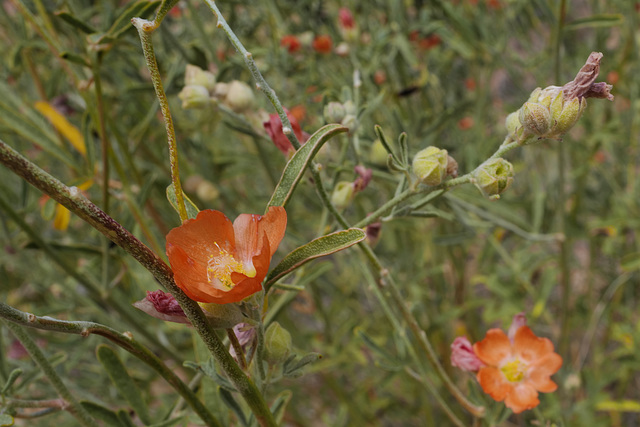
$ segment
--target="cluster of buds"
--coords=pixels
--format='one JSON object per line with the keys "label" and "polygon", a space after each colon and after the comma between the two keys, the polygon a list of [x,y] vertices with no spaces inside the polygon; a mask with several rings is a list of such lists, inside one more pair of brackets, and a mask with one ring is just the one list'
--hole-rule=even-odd
{"label": "cluster of buds", "polygon": [[349,129],[349,132],[352,133],[356,130],[358,122],[357,117],[357,113],[355,105],[350,99],[344,103],[334,102],[329,102],[324,108],[323,114],[324,118],[327,123],[336,123],[341,124]]}
{"label": "cluster of buds", "polygon": [[602,53],[592,52],[586,63],[579,71],[575,79],[561,87],[557,86],[550,86],[544,89],[538,88],[532,92],[527,102],[517,111],[510,114],[506,120],[506,127],[512,139],[524,142],[529,141],[535,138],[540,139],[544,138],[559,139],[574,126],[582,114],[587,104],[586,98],[605,98],[613,101],[613,96],[610,92],[613,86],[603,82],[595,83],[599,70]]}
{"label": "cluster of buds", "polygon": [[412,169],[417,178],[420,183],[432,186],[439,185],[448,176],[457,177],[458,171],[458,163],[448,154],[447,150],[441,149],[433,146],[429,146],[416,154],[413,160]]}
{"label": "cluster of buds", "polygon": [[220,103],[226,106],[233,111],[240,114],[248,112],[254,109],[256,102],[254,93],[250,86],[243,82],[236,80],[228,83],[222,82],[216,82],[216,77],[212,72],[204,70],[196,66],[188,64],[186,68],[185,75],[185,85],[178,96],[182,101],[182,107],[186,109],[200,109],[216,103]]}

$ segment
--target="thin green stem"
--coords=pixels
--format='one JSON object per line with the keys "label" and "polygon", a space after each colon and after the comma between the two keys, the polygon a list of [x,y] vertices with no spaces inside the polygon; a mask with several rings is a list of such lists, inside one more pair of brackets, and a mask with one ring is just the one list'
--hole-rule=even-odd
{"label": "thin green stem", "polygon": [[289,119],[275,92],[266,81],[259,70],[254,60],[252,55],[243,45],[228,24],[216,4],[213,0],[203,0],[210,8],[218,21],[217,26],[223,30],[236,50],[241,54],[256,83],[256,87],[265,94],[274,107],[283,125],[283,132],[297,151],[301,145],[297,139]]}
{"label": "thin green stem", "polygon": [[121,225],[91,202],[75,187],[69,188],[28,160],[0,140],[0,162],[19,176],[67,208],[122,248],[154,275],[158,282],[166,288],[179,303],[188,318],[218,364],[224,371],[250,407],[259,423],[264,426],[273,426],[277,425],[267,405],[256,386],[237,365],[222,342],[218,337],[198,304],[192,300],[174,283],[172,269],[159,257]]}
{"label": "thin green stem", "polygon": [[171,114],[168,101],[164,90],[151,39],[152,34],[159,24],[157,21],[150,21],[138,18],[133,18],[132,22],[138,31],[142,46],[146,62],[161,109],[165,122],[169,148],[172,181],[175,191],[179,216],[184,223],[188,218],[179,175],[178,156],[177,143]]}
{"label": "thin green stem", "polygon": [[92,334],[103,336],[138,358],[153,369],[169,383],[192,408],[208,426],[218,427],[222,425],[218,421],[185,383],[152,352],[133,338],[130,333],[121,333],[109,327],[94,322],[76,321],[64,321],[48,317],[41,317],[26,313],[0,302],[0,317],[8,321],[27,327],[65,333],[76,334],[86,337]]}
{"label": "thin green stem", "polygon": [[41,350],[31,338],[23,329],[22,327],[14,323],[6,321],[5,324],[12,333],[20,342],[48,379],[60,397],[65,401],[68,406],[67,410],[84,426],[94,427],[98,427],[97,421],[85,410],[71,393]]}

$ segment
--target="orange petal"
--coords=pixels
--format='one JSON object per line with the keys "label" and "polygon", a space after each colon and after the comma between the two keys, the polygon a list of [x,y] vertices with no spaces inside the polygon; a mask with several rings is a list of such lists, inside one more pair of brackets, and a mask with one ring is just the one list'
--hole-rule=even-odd
{"label": "orange petal", "polygon": [[[235,242],[233,226],[231,222],[223,213],[213,210],[204,210],[199,213],[195,219],[191,219],[186,221],[179,227],[172,229],[166,237],[167,248],[172,245],[182,248],[194,260],[201,264],[206,265],[210,255],[217,255],[220,249],[233,253],[235,249]],[[169,258],[173,267],[173,262],[169,256]]]}
{"label": "orange petal", "polygon": [[209,290],[211,286],[208,282],[206,271],[206,263],[204,266],[195,261],[181,248],[175,245],[167,244],[167,252],[174,274],[174,279],[176,283],[191,299],[201,302],[213,302],[214,297]]}
{"label": "orange petal", "polygon": [[522,326],[515,334],[514,343],[514,350],[517,357],[529,363],[533,363],[538,359],[549,353],[553,352],[554,347],[550,340],[546,338],[539,338],[532,332],[530,328],[526,326]]}
{"label": "orange petal", "polygon": [[536,390],[526,383],[520,383],[512,388],[511,392],[507,396],[505,400],[505,405],[512,410],[516,414],[535,407],[539,404],[538,394]]}
{"label": "orange petal", "polygon": [[281,207],[270,207],[266,215],[262,216],[253,214],[242,214],[237,217],[233,224],[236,238],[236,253],[239,260],[243,261],[247,261],[253,258],[263,248],[263,244],[262,240],[266,237],[269,243],[268,249],[271,256],[277,248],[284,235],[287,219],[285,210]]}
{"label": "orange petal", "polygon": [[559,355],[555,353],[548,353],[533,364],[531,366],[528,373],[528,382],[537,390],[541,392],[552,392],[557,389],[557,385],[550,379],[550,376],[557,372],[562,365],[563,361]]}
{"label": "orange petal", "polygon": [[482,367],[477,374],[477,379],[484,392],[490,395],[494,400],[499,401],[504,400],[511,390],[513,386],[509,383],[499,369],[492,367]]}
{"label": "orange petal", "polygon": [[506,334],[501,329],[490,329],[483,340],[473,345],[474,351],[480,360],[486,364],[492,366],[498,366],[505,358],[510,356],[512,352],[511,343]]}

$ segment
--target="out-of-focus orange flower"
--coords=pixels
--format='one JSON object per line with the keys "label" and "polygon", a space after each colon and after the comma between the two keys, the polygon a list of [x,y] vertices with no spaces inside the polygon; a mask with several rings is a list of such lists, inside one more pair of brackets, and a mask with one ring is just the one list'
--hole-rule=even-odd
{"label": "out-of-focus orange flower", "polygon": [[199,302],[222,304],[237,302],[263,289],[261,283],[266,276],[272,256],[283,238],[287,222],[287,216],[283,207],[270,207],[266,215],[241,214],[233,223],[221,212],[213,210],[202,210],[196,218],[185,221],[182,225],[170,231],[166,238],[166,252],[173,270],[176,284],[192,299]]}
{"label": "out-of-focus orange flower", "polygon": [[460,119],[458,123],[458,127],[462,130],[467,130],[473,127],[474,123],[474,121],[472,117],[467,116]]}
{"label": "out-of-focus orange flower", "polygon": [[286,35],[284,36],[283,36],[280,42],[280,46],[287,48],[287,49],[289,53],[293,53],[297,51],[301,48],[301,43],[297,37],[293,35]]}
{"label": "out-of-focus orange flower", "polygon": [[487,4],[488,7],[492,9],[497,10],[502,8],[502,6],[499,0],[487,0],[486,4]]}
{"label": "out-of-focus orange flower", "polygon": [[476,88],[476,82],[474,78],[466,78],[464,84],[465,82],[465,87],[470,91],[474,91]]}
{"label": "out-of-focus orange flower", "polygon": [[291,108],[290,113],[298,122],[303,120],[306,116],[306,108],[304,105],[300,104],[295,106]]}
{"label": "out-of-focus orange flower", "polygon": [[441,44],[442,40],[437,34],[432,34],[420,40],[419,40],[418,44],[420,48],[424,50],[428,50],[433,48]]}
{"label": "out-of-focus orange flower", "polygon": [[483,340],[473,345],[473,349],[476,355],[486,366],[480,368],[477,374],[477,378],[484,391],[497,401],[504,401],[506,406],[517,413],[536,407],[539,403],[538,392],[554,392],[558,387],[549,377],[559,370],[563,362],[561,357],[553,351],[554,347],[550,339],[537,337],[527,326],[521,326],[516,331],[512,340],[501,329],[490,329]]}
{"label": "out-of-focus orange flower", "polygon": [[385,83],[387,79],[386,71],[382,70],[376,70],[373,76],[374,81],[377,85],[381,85]]}
{"label": "out-of-focus orange flower", "polygon": [[332,40],[330,36],[326,35],[320,35],[315,37],[312,43],[312,47],[315,51],[319,53],[326,54],[331,53],[332,49]]}

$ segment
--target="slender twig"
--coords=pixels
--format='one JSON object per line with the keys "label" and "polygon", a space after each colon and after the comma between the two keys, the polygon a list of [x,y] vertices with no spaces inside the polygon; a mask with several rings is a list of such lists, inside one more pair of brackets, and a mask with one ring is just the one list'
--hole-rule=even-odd
{"label": "slender twig", "polygon": [[20,342],[48,379],[58,394],[68,405],[68,410],[83,426],[98,427],[98,423],[80,404],[71,393],[46,357],[37,345],[23,329],[22,327],[6,320],[5,324],[12,333]]}
{"label": "slender twig", "polygon": [[[148,365],[167,381],[194,410],[208,426],[221,427],[220,423],[187,385],[151,351],[134,339],[129,332],[121,333],[109,327],[94,322],[76,321],[65,321],[47,317],[41,317],[28,313],[23,312],[0,302],[0,317],[6,320],[24,326],[44,330],[66,333],[76,334],[86,337],[92,334],[103,336],[127,351]],[[12,406],[27,407],[16,404]],[[44,404],[37,407],[45,407]]]}
{"label": "slender twig", "polygon": [[238,366],[212,328],[199,305],[188,297],[174,282],[172,271],[168,265],[120,224],[92,203],[75,187],[68,187],[29,161],[0,140],[0,162],[11,170],[67,208],[122,248],[154,275],[158,282],[166,288],[178,302],[216,361],[245,400],[262,426],[273,426],[277,425],[265,401],[255,385]]}
{"label": "slender twig", "polygon": [[182,221],[186,221],[188,218],[179,175],[177,143],[172,119],[168,101],[164,90],[151,39],[152,34],[159,24],[159,22],[146,20],[139,18],[133,18],[132,22],[138,31],[142,46],[146,62],[161,109],[165,122],[169,148],[172,180],[175,192],[179,215]]}

